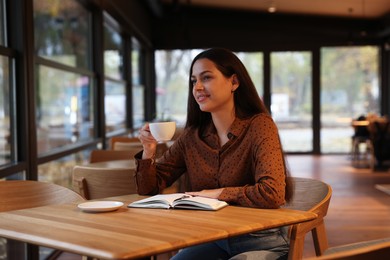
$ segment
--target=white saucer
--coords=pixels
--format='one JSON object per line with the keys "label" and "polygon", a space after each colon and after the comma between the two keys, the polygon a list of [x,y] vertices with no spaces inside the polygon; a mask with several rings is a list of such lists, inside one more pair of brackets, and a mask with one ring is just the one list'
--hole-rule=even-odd
{"label": "white saucer", "polygon": [[124,205],[122,202],[114,201],[94,201],[92,202],[86,202],[79,204],[78,203],[78,208],[79,208],[84,211],[89,212],[107,212],[116,210]]}

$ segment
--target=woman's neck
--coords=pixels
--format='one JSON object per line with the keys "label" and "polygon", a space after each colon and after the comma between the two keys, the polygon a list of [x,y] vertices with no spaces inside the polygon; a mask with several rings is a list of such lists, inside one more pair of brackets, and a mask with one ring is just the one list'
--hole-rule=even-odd
{"label": "woman's neck", "polygon": [[234,121],[235,119],[235,115],[234,111],[231,113],[219,114],[213,113],[212,116],[213,123],[217,131],[218,137],[219,135],[220,146],[223,146],[228,140],[227,134],[229,129]]}

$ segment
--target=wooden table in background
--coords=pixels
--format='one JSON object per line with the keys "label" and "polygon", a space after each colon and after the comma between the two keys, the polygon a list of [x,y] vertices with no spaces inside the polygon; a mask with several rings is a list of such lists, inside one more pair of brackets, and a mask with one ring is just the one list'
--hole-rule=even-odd
{"label": "wooden table in background", "polygon": [[101,259],[133,259],[168,252],[189,246],[221,239],[261,230],[303,222],[317,218],[315,213],[285,209],[276,209],[270,210],[231,206],[226,207],[218,211],[150,209],[134,208],[127,208],[127,204],[144,197],[137,195],[127,195],[104,199],[109,200],[123,201],[125,205],[116,211],[103,213],[86,213],[77,208],[76,204],[53,205],[0,213],[0,237],[2,237],[53,248]]}

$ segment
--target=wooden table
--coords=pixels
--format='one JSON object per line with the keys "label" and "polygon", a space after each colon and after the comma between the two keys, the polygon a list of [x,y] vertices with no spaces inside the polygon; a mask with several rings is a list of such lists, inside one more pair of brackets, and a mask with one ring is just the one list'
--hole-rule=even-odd
{"label": "wooden table", "polygon": [[133,159],[128,159],[124,160],[114,160],[101,162],[89,163],[84,166],[86,166],[90,167],[105,168],[126,168],[135,169],[135,160]]}
{"label": "wooden table", "polygon": [[12,239],[101,259],[133,259],[171,251],[189,246],[265,229],[303,222],[317,218],[315,213],[285,209],[268,210],[231,206],[226,207],[218,211],[182,210],[127,208],[127,204],[144,197],[137,195],[127,195],[104,199],[109,200],[123,201],[125,205],[116,211],[103,213],[86,213],[77,208],[77,204],[54,205],[0,213],[0,237]]}

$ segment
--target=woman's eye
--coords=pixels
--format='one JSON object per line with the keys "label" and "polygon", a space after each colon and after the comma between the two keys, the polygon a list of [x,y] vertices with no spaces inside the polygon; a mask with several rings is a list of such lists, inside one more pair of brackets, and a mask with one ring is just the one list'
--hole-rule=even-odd
{"label": "woman's eye", "polygon": [[191,80],[191,84],[194,86],[196,84],[196,80],[192,79],[194,80]]}

